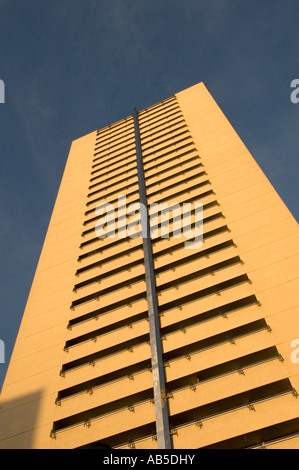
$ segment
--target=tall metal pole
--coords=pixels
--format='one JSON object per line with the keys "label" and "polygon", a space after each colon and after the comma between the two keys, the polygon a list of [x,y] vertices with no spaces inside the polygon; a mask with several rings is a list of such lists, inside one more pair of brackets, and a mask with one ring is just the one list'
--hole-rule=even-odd
{"label": "tall metal pole", "polygon": [[141,217],[144,258],[146,287],[147,294],[151,357],[153,381],[154,396],[156,420],[157,443],[159,449],[171,449],[171,442],[169,426],[168,405],[166,397],[165,379],[160,331],[160,324],[154,271],[154,267],[150,234],[150,229],[144,173],[138,116],[137,108],[134,108],[133,116],[134,120],[135,139],[136,149],[139,191],[140,206],[142,206]]}

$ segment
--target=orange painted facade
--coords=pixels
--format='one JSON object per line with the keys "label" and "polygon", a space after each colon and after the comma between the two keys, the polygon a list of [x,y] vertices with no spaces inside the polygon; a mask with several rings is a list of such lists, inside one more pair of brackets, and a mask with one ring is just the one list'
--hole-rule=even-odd
{"label": "orange painted facade", "polygon": [[[184,240],[173,237],[152,239],[152,246],[160,322],[172,449],[222,448],[299,448],[299,368],[291,341],[299,338],[298,265],[299,236],[297,223],[203,84],[199,83],[158,104],[138,112],[148,203],[169,203],[200,202],[203,206],[203,243],[199,249],[185,249]],[[51,449],[78,448],[89,445],[118,448],[157,449],[144,262],[142,238],[98,238],[94,231],[99,218],[95,210],[99,204],[108,202],[116,208],[119,195],[126,195],[127,205],[139,200],[133,117],[129,116],[119,122],[73,141],[1,395],[0,430],[0,448]],[[134,215],[128,215],[119,225],[131,223]]]}

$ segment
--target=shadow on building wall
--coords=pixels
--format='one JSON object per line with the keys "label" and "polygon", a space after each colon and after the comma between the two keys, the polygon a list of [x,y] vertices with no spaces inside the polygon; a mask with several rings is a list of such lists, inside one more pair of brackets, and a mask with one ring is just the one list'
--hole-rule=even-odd
{"label": "shadow on building wall", "polygon": [[41,396],[41,391],[38,391],[31,394],[25,394],[14,400],[0,400],[0,449],[31,449],[34,444],[34,433],[37,421]]}

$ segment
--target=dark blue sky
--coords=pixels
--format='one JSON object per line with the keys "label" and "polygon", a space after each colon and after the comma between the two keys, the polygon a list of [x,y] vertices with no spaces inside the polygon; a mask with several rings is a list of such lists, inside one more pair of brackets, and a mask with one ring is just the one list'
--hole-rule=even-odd
{"label": "dark blue sky", "polygon": [[54,0],[43,2],[36,0],[0,0],[0,79],[5,81],[6,103],[0,104],[1,220],[0,232],[1,266],[1,291],[0,338],[5,342],[6,364],[0,364],[0,388],[2,383],[13,347],[72,140],[130,115],[134,107],[142,109],[171,96],[175,93],[201,81],[207,84],[212,94],[294,216],[299,220],[298,185],[299,161],[299,104],[293,104],[290,99],[292,79],[299,78],[299,27],[299,0]]}

